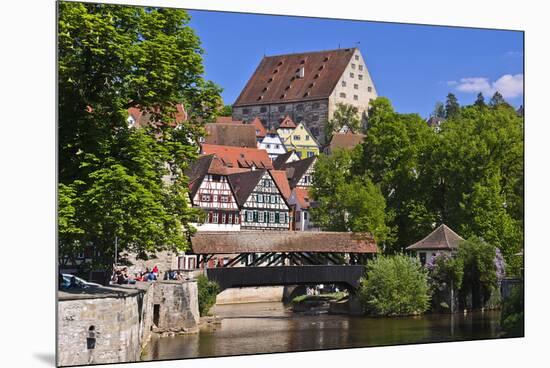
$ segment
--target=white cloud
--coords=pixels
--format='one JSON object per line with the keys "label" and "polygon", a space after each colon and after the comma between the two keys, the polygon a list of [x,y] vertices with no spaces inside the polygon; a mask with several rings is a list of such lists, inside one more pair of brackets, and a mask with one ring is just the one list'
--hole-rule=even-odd
{"label": "white cloud", "polygon": [[514,98],[523,95],[523,74],[517,74],[515,75],[507,74],[502,76],[492,83],[487,77],[475,77],[461,78],[458,84],[447,84],[454,85],[457,91],[467,93],[478,93],[480,92],[487,96],[492,96],[497,90],[505,98]]}

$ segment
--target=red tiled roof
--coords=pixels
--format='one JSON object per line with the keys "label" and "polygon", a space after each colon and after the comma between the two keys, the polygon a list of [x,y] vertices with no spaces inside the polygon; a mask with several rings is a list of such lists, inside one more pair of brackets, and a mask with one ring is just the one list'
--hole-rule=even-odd
{"label": "red tiled roof", "polygon": [[333,134],[332,138],[329,145],[329,149],[331,152],[337,149],[351,149],[364,141],[365,135],[361,134],[356,134],[347,132],[349,133],[339,133]]}
{"label": "red tiled roof", "polygon": [[[151,122],[151,113],[147,109],[143,109],[139,106],[129,107],[127,111],[129,115],[133,118],[136,123],[136,126],[141,127],[152,124],[162,125],[162,122]],[[169,124],[172,126],[179,124],[187,120],[188,116],[183,104],[176,104],[175,121]],[[158,109],[154,109],[151,111],[158,111]]]}
{"label": "red tiled roof", "polygon": [[307,188],[303,188],[297,187],[293,189],[293,190],[296,200],[296,201],[302,209],[308,209],[310,206],[310,196]]}
{"label": "red tiled roof", "polygon": [[291,194],[291,190],[289,184],[286,174],[286,172],[282,170],[270,170],[270,173],[272,177],[284,198],[288,200]]}
{"label": "red tiled roof", "polygon": [[243,147],[257,148],[255,129],[252,125],[237,124],[215,123],[205,124],[205,129],[207,134],[204,141],[208,144]]}
{"label": "red tiled roof", "polygon": [[[279,103],[285,103],[290,101],[323,99],[329,97],[343,73],[356,49],[352,48],[290,54],[264,57],[237,99],[234,106],[240,106]],[[305,75],[301,78],[297,77],[302,67]]]}
{"label": "red tiled roof", "polygon": [[465,240],[457,234],[452,230],[444,224],[442,224],[431,233],[423,239],[406,248],[408,250],[452,250],[458,248],[459,242]]}
{"label": "red tiled roof", "polygon": [[287,115],[280,121],[279,126],[279,128],[296,128],[296,125],[289,115]]}
{"label": "red tiled roof", "polygon": [[191,239],[193,253],[201,254],[259,253],[272,252],[323,252],[352,253],[378,253],[378,248],[372,235],[365,233],[337,232],[291,231],[257,231],[252,230],[236,232],[197,232]]}
{"label": "red tiled roof", "polygon": [[231,116],[218,116],[216,119],[216,123],[227,124],[244,124],[244,121],[240,120],[233,120]]}
{"label": "red tiled roof", "polygon": [[249,123],[254,126],[256,131],[256,137],[258,138],[262,138],[266,136],[266,130],[261,121],[258,117],[256,117]]}
{"label": "red tiled roof", "polygon": [[202,153],[206,155],[213,154],[223,162],[225,166],[239,168],[253,168],[251,167],[270,169],[274,168],[266,150],[252,148],[216,145],[210,144],[202,144],[201,149]]}

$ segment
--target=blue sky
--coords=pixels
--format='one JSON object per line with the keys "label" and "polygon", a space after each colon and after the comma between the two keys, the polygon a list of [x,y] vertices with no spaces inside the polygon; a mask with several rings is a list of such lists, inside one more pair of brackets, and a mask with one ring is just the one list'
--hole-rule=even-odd
{"label": "blue sky", "polygon": [[522,32],[444,27],[293,17],[197,11],[190,11],[192,19],[190,24],[201,39],[205,54],[206,78],[214,81],[224,89],[222,96],[226,104],[232,104],[264,55],[274,55],[286,53],[334,49],[339,47],[359,46],[379,95],[388,97],[398,112],[407,113],[416,112],[425,117],[430,114],[436,101],[444,101],[447,93],[454,92],[461,104],[472,104],[479,91],[483,92],[487,101],[495,90],[499,90],[510,103],[517,107],[522,104],[523,92],[523,36]]}

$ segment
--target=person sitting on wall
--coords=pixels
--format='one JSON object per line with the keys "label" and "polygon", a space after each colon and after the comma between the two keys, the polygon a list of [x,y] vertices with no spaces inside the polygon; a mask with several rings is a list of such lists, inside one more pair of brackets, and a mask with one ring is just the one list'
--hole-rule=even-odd
{"label": "person sitting on wall", "polygon": [[152,270],[152,273],[156,276],[154,277],[158,277],[159,275],[159,270],[157,266],[158,265],[155,265]]}
{"label": "person sitting on wall", "polygon": [[123,284],[127,284],[128,282],[128,280],[126,276],[122,271],[118,270],[117,273],[117,284],[121,285]]}
{"label": "person sitting on wall", "polygon": [[157,279],[154,273],[153,272],[149,272],[147,275],[147,281],[151,281],[151,282],[156,280]]}

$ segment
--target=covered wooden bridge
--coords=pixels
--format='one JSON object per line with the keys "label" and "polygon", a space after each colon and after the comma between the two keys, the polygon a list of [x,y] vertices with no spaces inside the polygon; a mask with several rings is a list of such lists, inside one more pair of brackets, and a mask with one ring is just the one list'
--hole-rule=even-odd
{"label": "covered wooden bridge", "polygon": [[[199,259],[199,267],[206,268],[208,278],[217,281],[222,289],[233,287],[333,283],[346,284],[354,288],[358,287],[359,280],[362,275],[364,262],[379,250],[371,234],[361,233],[326,232],[272,231],[240,231],[238,232],[198,232],[192,239],[192,249]],[[221,258],[225,261],[210,269],[206,266],[213,257]]]}

